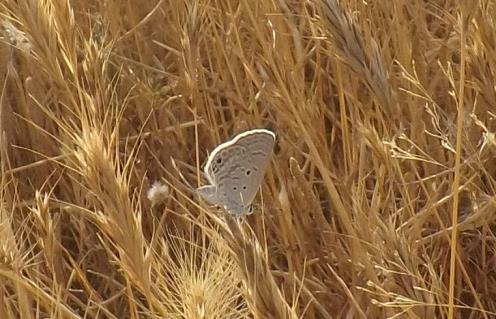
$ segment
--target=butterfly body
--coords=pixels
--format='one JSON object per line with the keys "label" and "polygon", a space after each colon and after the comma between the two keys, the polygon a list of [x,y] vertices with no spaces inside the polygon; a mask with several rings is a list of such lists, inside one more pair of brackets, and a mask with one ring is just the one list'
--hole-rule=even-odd
{"label": "butterfly body", "polygon": [[252,202],[262,182],[266,171],[269,164],[275,142],[275,133],[264,129],[256,129],[238,134],[235,138],[216,147],[210,155],[204,168],[205,175],[210,183],[209,185],[198,188],[197,192],[210,203],[221,206],[230,213],[236,216],[244,215],[250,212]]}

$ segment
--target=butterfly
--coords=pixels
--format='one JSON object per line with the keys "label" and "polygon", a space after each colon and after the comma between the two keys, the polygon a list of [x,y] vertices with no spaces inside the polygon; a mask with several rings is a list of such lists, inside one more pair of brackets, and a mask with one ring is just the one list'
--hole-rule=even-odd
{"label": "butterfly", "polygon": [[262,182],[270,161],[276,138],[276,134],[270,130],[264,129],[253,129],[236,135],[233,139],[219,145],[213,150],[208,159],[204,168],[204,172],[210,185],[203,186],[196,189],[196,191],[200,196],[211,204],[223,207],[227,212],[237,217],[252,213],[252,202]]}

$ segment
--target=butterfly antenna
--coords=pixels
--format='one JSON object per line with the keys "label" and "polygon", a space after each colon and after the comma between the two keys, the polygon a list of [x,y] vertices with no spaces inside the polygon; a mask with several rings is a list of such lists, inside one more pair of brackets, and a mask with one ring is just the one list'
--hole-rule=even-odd
{"label": "butterfly antenna", "polygon": [[210,159],[210,153],[211,152],[207,151],[207,155],[205,160],[202,163],[200,167],[200,170],[203,171],[205,167],[208,160],[209,157]]}
{"label": "butterfly antenna", "polygon": [[192,186],[191,185],[184,176],[178,168],[176,163],[173,157],[170,157],[172,165],[174,169],[178,174],[181,181],[189,188],[193,190],[197,188]]}

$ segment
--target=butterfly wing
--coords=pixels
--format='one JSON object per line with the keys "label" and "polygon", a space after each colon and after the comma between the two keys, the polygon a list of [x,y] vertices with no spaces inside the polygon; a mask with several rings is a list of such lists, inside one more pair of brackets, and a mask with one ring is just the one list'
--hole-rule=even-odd
{"label": "butterfly wing", "polygon": [[198,194],[204,199],[211,204],[221,206],[223,206],[223,202],[217,197],[217,187],[213,185],[205,185],[207,186],[203,186],[196,189],[196,193]]}
{"label": "butterfly wing", "polygon": [[217,187],[215,196],[218,201],[223,203],[223,207],[229,212],[235,215],[242,215],[246,213],[258,190],[269,164],[275,142],[275,133],[265,130],[253,130],[240,134],[234,139],[221,145],[213,151],[211,157],[207,163],[205,171],[211,183]]}

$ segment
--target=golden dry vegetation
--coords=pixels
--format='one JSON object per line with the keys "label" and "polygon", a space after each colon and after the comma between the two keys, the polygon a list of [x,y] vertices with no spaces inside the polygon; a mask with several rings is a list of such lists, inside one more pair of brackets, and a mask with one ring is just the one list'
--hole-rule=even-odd
{"label": "golden dry vegetation", "polygon": [[[0,7],[0,103],[1,200],[0,221],[0,318],[496,318],[495,226],[496,0],[394,1],[330,0],[314,1],[222,1],[126,1],[2,0]],[[256,202],[256,212],[239,222],[199,200],[191,189],[205,182],[200,166],[214,146],[246,129],[266,126],[278,131],[277,147]],[[163,184],[149,200],[149,190],[156,180]]]}

